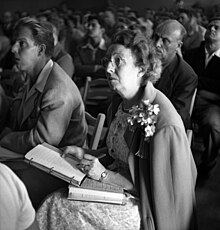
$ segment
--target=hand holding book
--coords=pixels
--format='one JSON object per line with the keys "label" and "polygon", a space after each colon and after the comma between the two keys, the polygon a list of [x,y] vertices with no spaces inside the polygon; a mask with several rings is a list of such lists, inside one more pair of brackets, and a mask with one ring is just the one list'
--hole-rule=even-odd
{"label": "hand holding book", "polygon": [[101,176],[106,170],[104,166],[99,162],[99,159],[106,155],[103,155],[103,154],[98,157],[92,155],[86,152],[89,151],[76,146],[67,146],[63,151],[62,157],[71,156],[80,160],[79,164],[78,165],[79,169],[85,173],[86,175],[95,180],[100,180]]}

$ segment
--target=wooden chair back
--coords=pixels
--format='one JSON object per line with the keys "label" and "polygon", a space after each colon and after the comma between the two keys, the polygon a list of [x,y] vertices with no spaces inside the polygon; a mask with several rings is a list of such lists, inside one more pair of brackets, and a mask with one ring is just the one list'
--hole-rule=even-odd
{"label": "wooden chair back", "polygon": [[84,89],[82,95],[83,100],[85,104],[85,106],[88,105],[97,105],[98,102],[107,100],[112,96],[112,92],[108,84],[108,83],[107,79],[101,78],[95,79],[91,79],[91,77],[89,75],[86,79],[86,81]]}
{"label": "wooden chair back", "polygon": [[[194,106],[196,96],[197,90],[197,88],[195,88],[195,90],[191,100],[190,109],[189,111],[190,117],[191,118]],[[192,144],[193,132],[193,131],[192,129],[187,129],[186,134],[187,132],[187,137],[191,147]]]}
{"label": "wooden chair back", "polygon": [[94,150],[98,148],[98,146],[101,136],[105,120],[105,114],[101,113],[100,112],[97,116],[97,118],[93,117],[92,115],[87,112],[85,112],[85,115],[88,126],[88,136],[89,146],[88,144],[89,149],[93,149]]}

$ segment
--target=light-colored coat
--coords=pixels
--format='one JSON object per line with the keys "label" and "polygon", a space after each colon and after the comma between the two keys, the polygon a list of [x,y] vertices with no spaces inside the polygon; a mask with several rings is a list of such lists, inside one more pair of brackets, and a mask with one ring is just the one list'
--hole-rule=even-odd
{"label": "light-colored coat", "polygon": [[[148,230],[188,230],[197,229],[195,207],[195,185],[197,172],[191,151],[182,121],[180,117],[171,103],[164,94],[157,90],[156,93],[148,93],[148,95],[155,95],[155,98],[147,98],[145,90],[142,99],[150,99],[153,104],[159,104],[160,112],[158,116],[155,133],[149,143],[143,141],[143,136],[139,129],[132,131],[128,128],[125,133],[124,138],[130,150],[130,155],[128,159],[131,175],[136,188],[139,192],[141,208],[141,214],[143,229]],[[113,100],[112,107],[110,107],[110,120],[112,120],[117,109],[119,100]],[[135,155],[138,153],[140,154],[144,153],[145,158],[141,158]]]}
{"label": "light-colored coat", "polygon": [[25,95],[23,94],[16,98],[13,103],[11,112],[12,116],[11,123],[12,132],[3,137],[0,143],[2,146],[16,152],[25,153],[38,144],[45,142],[58,147],[62,147],[68,145],[72,145],[83,146],[86,138],[87,131],[87,127],[85,119],[85,111],[83,102],[78,88],[72,80],[57,63],[53,63],[53,66],[48,76],[42,80],[42,81],[35,85],[35,89],[24,102]]}

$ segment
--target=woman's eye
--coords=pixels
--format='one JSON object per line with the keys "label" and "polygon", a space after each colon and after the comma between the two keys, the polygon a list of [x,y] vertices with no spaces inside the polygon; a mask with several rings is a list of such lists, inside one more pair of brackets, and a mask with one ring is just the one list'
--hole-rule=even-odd
{"label": "woman's eye", "polygon": [[120,57],[116,57],[115,60],[115,64],[117,67],[121,67],[120,66],[122,63],[122,59]]}

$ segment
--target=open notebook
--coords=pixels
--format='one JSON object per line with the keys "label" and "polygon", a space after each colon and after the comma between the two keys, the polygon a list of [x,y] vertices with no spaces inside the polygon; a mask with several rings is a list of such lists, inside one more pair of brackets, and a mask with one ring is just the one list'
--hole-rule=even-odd
{"label": "open notebook", "polygon": [[69,185],[68,199],[71,200],[89,201],[106,203],[119,204],[125,204],[125,196],[124,191],[122,187],[105,183],[91,179],[87,177],[86,177],[80,186],[78,187],[71,185]]}
{"label": "open notebook", "polygon": [[62,151],[57,148],[46,143],[43,143],[38,145],[28,152],[25,156],[25,161],[32,165],[65,181],[69,183],[74,185],[79,186],[86,175],[76,167],[78,163],[77,159],[68,157],[68,156],[64,158],[61,156],[62,152]]}

